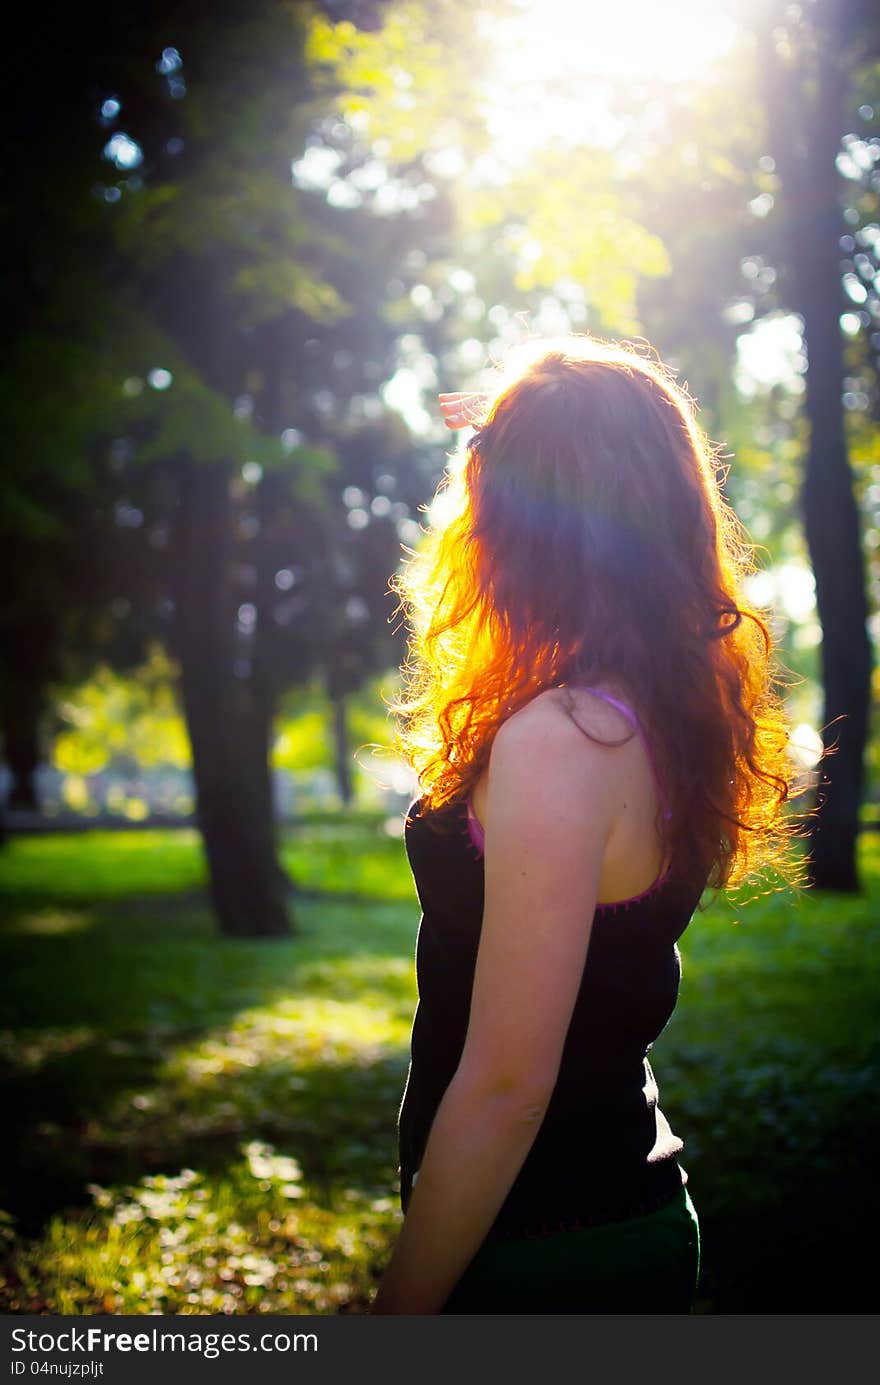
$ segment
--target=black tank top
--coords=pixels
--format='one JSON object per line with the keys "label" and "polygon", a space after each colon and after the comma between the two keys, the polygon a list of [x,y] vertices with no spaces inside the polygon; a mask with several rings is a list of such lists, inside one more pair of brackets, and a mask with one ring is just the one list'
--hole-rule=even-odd
{"label": "black tank top", "polygon": [[[649,890],[629,900],[597,906],[586,961],[551,1100],[535,1141],[488,1235],[488,1240],[535,1235],[625,1219],[657,1208],[674,1198],[687,1176],[676,1158],[683,1146],[658,1107],[656,1083],[646,1054],[674,1012],[682,970],[677,943],[696,910],[704,887],[680,881],[672,864]],[[436,1109],[459,1063],[465,1039],[484,902],[481,835],[465,800],[424,815],[420,797],[409,806],[404,841],[422,911],[415,954],[419,999],[412,1030],[410,1067],[399,1117],[401,1200],[405,1212]],[[599,693],[620,708],[642,735],[634,713],[615,699]]]}

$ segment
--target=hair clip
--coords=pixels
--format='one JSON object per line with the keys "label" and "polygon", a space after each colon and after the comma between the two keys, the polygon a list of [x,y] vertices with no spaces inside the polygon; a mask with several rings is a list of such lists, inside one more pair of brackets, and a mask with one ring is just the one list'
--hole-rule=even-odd
{"label": "hair clip", "polygon": [[467,427],[480,428],[489,399],[486,394],[475,392],[442,393],[438,396],[443,419],[449,429],[455,431]]}

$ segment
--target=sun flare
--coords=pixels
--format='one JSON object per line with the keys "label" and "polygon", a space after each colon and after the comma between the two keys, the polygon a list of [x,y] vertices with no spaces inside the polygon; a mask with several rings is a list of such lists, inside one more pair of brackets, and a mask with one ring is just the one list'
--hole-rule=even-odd
{"label": "sun flare", "polygon": [[582,138],[587,126],[592,142],[613,142],[616,125],[607,110],[607,88],[631,85],[692,82],[730,48],[738,30],[730,6],[698,0],[622,0],[611,6],[604,0],[518,0],[505,20],[486,21],[479,48],[488,55],[495,54],[490,63],[488,118],[497,154],[513,158],[556,137]]}

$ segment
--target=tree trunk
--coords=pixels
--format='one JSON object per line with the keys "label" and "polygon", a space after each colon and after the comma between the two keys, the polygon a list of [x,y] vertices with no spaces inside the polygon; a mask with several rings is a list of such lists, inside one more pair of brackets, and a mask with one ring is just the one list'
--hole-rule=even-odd
{"label": "tree trunk", "polygon": [[[277,844],[277,817],[271,761],[274,717],[280,691],[273,655],[275,635],[272,625],[275,590],[274,578],[276,567],[272,531],[277,509],[284,501],[284,488],[278,475],[270,471],[261,478],[256,491],[256,513],[259,525],[255,555],[256,581],[254,598],[258,614],[251,674],[256,727],[259,737],[259,745],[256,751],[265,770],[262,788],[276,843],[276,866],[279,876],[279,886],[285,897],[293,897],[297,891],[296,883],[280,861]],[[282,428],[281,363],[284,358],[284,345],[279,322],[265,323],[257,336],[264,385],[259,397],[258,424],[262,431],[278,437]]]}
{"label": "tree trunk", "polygon": [[236,658],[234,600],[228,576],[232,534],[229,488],[231,468],[222,463],[200,464],[181,461],[182,493],[175,554],[176,652],[180,661],[182,700],[192,747],[198,818],[209,870],[211,896],[222,935],[233,937],[278,937],[290,934],[283,875],[277,858],[268,774],[265,708],[261,717],[241,654]]}
{"label": "tree trunk", "polygon": [[340,794],[343,804],[346,808],[350,807],[354,796],[348,733],[346,715],[346,700],[343,694],[338,693],[332,697],[333,740],[336,776]]}
{"label": "tree trunk", "polygon": [[845,229],[840,207],[839,177],[835,163],[841,140],[844,81],[836,51],[818,53],[818,89],[814,108],[806,118],[812,123],[810,173],[804,180],[793,260],[795,290],[804,325],[808,359],[805,403],[811,434],[801,497],[807,543],[815,576],[818,611],[823,633],[821,653],[824,695],[823,736],[826,747],[836,746],[832,757],[823,764],[818,813],[811,826],[811,880],[817,888],[847,892],[858,891],[856,849],[870,708],[872,653],[867,626],[868,608],[859,515],[854,495],[854,480],[848,459],[842,400],[844,363],[840,316],[843,311],[839,240]]}
{"label": "tree trunk", "polygon": [[791,306],[802,315],[808,360],[805,405],[810,432],[801,497],[807,545],[815,577],[818,612],[822,628],[823,742],[833,753],[822,763],[816,815],[810,823],[810,880],[817,888],[845,892],[858,891],[856,851],[871,693],[872,650],[867,628],[868,608],[859,516],[847,448],[843,404],[844,355],[840,317],[843,310],[840,237],[845,233],[836,160],[841,144],[847,75],[840,8],[828,6],[822,27],[814,31],[815,51],[787,63],[774,56],[774,40],[769,30],[762,39],[771,139],[785,199]]}
{"label": "tree trunk", "polygon": [[[36,789],[35,774],[40,762],[40,723],[44,705],[44,687],[41,680],[32,679],[19,660],[11,661],[5,671],[0,702],[5,759],[11,778],[6,808],[39,813],[40,806]],[[28,637],[24,633],[22,643]]]}
{"label": "tree trunk", "polygon": [[[253,761],[256,787],[262,802],[261,812],[268,822],[272,838],[272,847],[279,889],[283,898],[291,898],[296,892],[295,882],[281,862],[279,851],[278,823],[271,761],[275,704],[271,680],[265,668],[266,661],[261,652],[262,643],[258,629],[250,680],[251,707],[250,716],[253,738]],[[259,607],[260,618],[269,619],[269,612],[263,607]]]}

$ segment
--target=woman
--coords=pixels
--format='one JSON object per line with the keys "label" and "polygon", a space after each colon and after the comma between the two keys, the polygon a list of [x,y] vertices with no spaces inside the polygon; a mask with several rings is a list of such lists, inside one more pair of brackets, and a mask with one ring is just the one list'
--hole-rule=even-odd
{"label": "woman", "polygon": [[577,337],[532,346],[492,401],[441,395],[449,426],[477,425],[463,456],[453,459],[425,543],[394,582],[414,627],[406,695],[398,704],[402,745],[425,790],[407,814],[406,846],[422,908],[417,951],[419,1002],[412,1034],[412,1058],[399,1124],[404,1224],[371,1311],[390,1314],[688,1312],[700,1267],[698,1222],[678,1156],[683,1146],[661,1112],[647,1051],[673,1013],[680,976],[679,940],[708,886],[723,887],[769,865],[794,882],[793,826],[782,808],[792,789],[786,717],[773,686],[770,637],[762,617],[744,602],[742,584],[752,564],[737,521],[721,495],[713,450],[697,424],[691,399],[662,364],[628,347]]}

